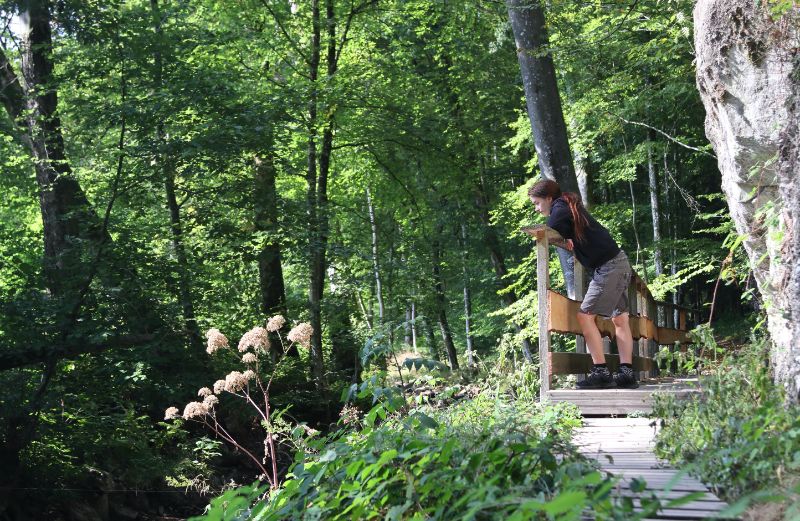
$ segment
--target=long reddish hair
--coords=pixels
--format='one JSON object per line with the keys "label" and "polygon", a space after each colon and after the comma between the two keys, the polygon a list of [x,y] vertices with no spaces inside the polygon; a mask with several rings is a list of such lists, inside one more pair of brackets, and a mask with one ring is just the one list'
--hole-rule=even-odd
{"label": "long reddish hair", "polygon": [[589,225],[586,211],[579,195],[573,192],[562,192],[560,186],[555,181],[549,180],[540,180],[531,187],[528,192],[529,197],[534,197],[545,198],[550,197],[554,200],[560,197],[567,203],[572,215],[574,224],[574,234],[575,238],[578,242],[582,242],[584,238],[586,229]]}

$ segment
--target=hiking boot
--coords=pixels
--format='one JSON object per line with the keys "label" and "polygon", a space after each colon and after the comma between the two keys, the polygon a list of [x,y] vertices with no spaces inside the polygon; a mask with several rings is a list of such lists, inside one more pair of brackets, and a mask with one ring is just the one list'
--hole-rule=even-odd
{"label": "hiking boot", "polygon": [[615,382],[607,367],[597,367],[593,366],[586,379],[577,383],[577,389],[601,389],[612,388],[616,386]]}
{"label": "hiking boot", "polygon": [[638,388],[639,384],[636,379],[636,374],[633,369],[625,366],[620,366],[618,371],[614,375],[614,380],[618,388],[633,389]]}

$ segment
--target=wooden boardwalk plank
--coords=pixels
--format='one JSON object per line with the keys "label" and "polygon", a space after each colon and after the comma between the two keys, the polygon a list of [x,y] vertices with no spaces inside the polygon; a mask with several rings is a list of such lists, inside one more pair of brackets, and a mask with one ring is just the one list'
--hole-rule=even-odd
{"label": "wooden boardwalk plank", "polygon": [[[632,498],[637,511],[641,512],[640,505],[641,498],[658,497],[666,502],[699,492],[703,495],[681,506],[667,506],[652,516],[652,519],[682,521],[714,518],[729,506],[715,495],[700,481],[658,460],[652,450],[659,423],[647,418],[586,418],[583,426],[574,434],[573,441],[581,453],[596,460],[604,473],[619,478],[614,494],[620,499],[626,497]],[[644,490],[634,492],[631,488],[636,481],[639,486],[643,480],[645,484]]]}
{"label": "wooden boardwalk plank", "polygon": [[561,402],[570,402],[578,406],[584,415],[624,415],[639,412],[647,413],[652,412],[654,393],[665,393],[680,396],[686,396],[698,393],[697,382],[696,378],[684,378],[680,379],[666,379],[661,382],[648,381],[642,383],[638,389],[608,389],[590,390],[568,389],[552,389],[547,391],[545,398],[554,403]]}

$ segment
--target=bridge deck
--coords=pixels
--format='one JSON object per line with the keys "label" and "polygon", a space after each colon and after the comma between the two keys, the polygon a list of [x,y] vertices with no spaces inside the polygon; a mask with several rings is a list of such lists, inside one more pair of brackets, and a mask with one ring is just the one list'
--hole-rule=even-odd
{"label": "bridge deck", "polygon": [[553,389],[547,392],[546,397],[550,402],[570,402],[578,405],[583,415],[626,415],[634,413],[648,413],[652,412],[654,393],[667,393],[682,396],[698,392],[696,384],[697,378],[681,378],[679,379],[667,379],[643,381],[638,389],[611,389],[595,390]]}
{"label": "bridge deck", "polygon": [[[728,506],[696,479],[659,461],[653,453],[654,440],[657,428],[654,421],[646,418],[585,418],[583,426],[576,434],[574,441],[583,454],[598,461],[602,470],[621,479],[615,491],[616,498],[631,497],[636,507],[640,505],[640,498],[656,497],[667,502],[695,492],[701,493],[701,497],[682,505],[667,505],[661,511],[650,515],[649,519],[680,521],[708,519],[736,519],[716,516]],[[646,481],[645,489],[639,493],[630,489],[634,478]]]}

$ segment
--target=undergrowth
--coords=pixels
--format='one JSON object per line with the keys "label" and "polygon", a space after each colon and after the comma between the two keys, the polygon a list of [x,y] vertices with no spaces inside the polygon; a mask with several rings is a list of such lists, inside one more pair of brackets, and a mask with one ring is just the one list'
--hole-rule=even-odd
{"label": "undergrowth", "polygon": [[[709,366],[700,383],[702,392],[688,399],[678,400],[670,396],[657,396],[653,417],[662,418],[662,428],[657,438],[656,451],[658,455],[681,467],[688,466],[694,474],[707,483],[723,498],[739,504],[742,511],[749,504],[760,500],[781,501],[786,504],[785,519],[800,519],[795,487],[800,469],[800,408],[785,406],[783,390],[773,383],[770,373],[767,340],[754,340],[750,344],[728,354],[715,366]],[[717,345],[704,346],[710,351],[717,352]],[[715,342],[710,335],[706,342]]]}

